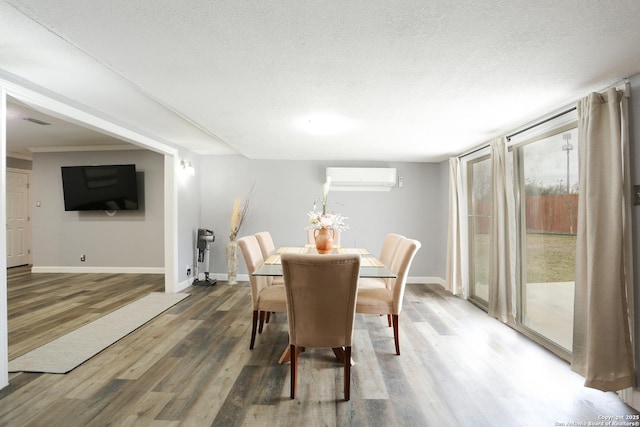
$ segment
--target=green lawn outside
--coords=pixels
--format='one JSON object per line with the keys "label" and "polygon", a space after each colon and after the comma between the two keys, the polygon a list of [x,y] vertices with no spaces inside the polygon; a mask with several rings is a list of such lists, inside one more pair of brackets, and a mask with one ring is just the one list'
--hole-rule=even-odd
{"label": "green lawn outside", "polygon": [[[527,283],[569,282],[575,280],[575,261],[576,235],[550,234],[527,234],[525,251],[526,279]],[[476,283],[488,283],[488,248],[489,238],[488,234],[478,234],[475,239]]]}
{"label": "green lawn outside", "polygon": [[542,234],[527,234],[526,253],[526,277],[528,283],[569,282],[575,280],[575,269],[576,235]]}

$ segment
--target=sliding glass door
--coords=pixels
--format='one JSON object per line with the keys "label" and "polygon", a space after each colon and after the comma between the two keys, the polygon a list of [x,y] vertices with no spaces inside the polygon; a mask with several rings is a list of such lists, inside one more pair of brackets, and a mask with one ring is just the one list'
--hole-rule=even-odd
{"label": "sliding glass door", "polygon": [[520,262],[518,323],[526,330],[550,345],[570,354],[572,346],[577,212],[578,204],[578,168],[577,129],[572,127],[523,144],[513,149],[516,161],[516,181],[519,192],[519,249],[518,258]]}
{"label": "sliding glass door", "polygon": [[[577,128],[575,123],[565,119],[563,124],[529,137],[523,136],[511,143],[509,161],[514,193],[513,218],[517,228],[511,231],[516,237],[512,255],[515,259],[516,277],[515,289],[516,301],[516,315],[514,327],[561,356],[570,359],[572,350],[576,239],[578,204],[578,151]],[[468,217],[469,275],[468,294],[471,301],[486,310],[489,305],[489,249],[491,209],[491,159],[488,154],[466,162]]]}
{"label": "sliding glass door", "polygon": [[469,257],[470,265],[469,272],[470,280],[469,299],[487,310],[488,304],[489,239],[491,199],[491,161],[489,156],[485,156],[468,163],[467,175],[470,192],[468,199],[468,205],[469,219],[468,223],[469,233]]}

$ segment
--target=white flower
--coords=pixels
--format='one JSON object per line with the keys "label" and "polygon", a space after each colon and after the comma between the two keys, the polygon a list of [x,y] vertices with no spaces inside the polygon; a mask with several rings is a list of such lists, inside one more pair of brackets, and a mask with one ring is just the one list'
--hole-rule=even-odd
{"label": "white flower", "polygon": [[327,197],[330,189],[331,179],[331,177],[327,177],[327,180],[323,186],[323,194],[325,202],[326,202]]}
{"label": "white flower", "polygon": [[350,227],[343,222],[348,218],[342,216],[341,214],[327,213],[327,201],[331,183],[331,178],[327,176],[327,180],[323,186],[322,212],[316,212],[316,204],[314,201],[314,210],[309,212],[308,211],[310,225],[308,228],[312,229],[331,228],[338,230],[345,230]]}
{"label": "white flower", "polygon": [[310,225],[308,228],[312,229],[331,228],[338,230],[345,230],[350,227],[344,221],[349,218],[343,216],[340,214],[323,214],[313,211],[308,212]]}

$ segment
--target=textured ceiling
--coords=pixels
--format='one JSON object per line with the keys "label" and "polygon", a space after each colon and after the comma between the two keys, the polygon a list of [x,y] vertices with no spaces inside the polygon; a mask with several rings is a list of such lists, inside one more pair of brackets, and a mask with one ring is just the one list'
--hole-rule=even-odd
{"label": "textured ceiling", "polygon": [[[636,0],[588,1],[581,0],[407,1],[257,1],[157,0],[151,1],[99,0],[10,0],[0,3],[0,66],[5,72],[44,87],[169,142],[202,154],[240,153],[250,158],[286,159],[438,161],[505,134],[526,123],[640,71],[640,3]],[[339,133],[308,133],[298,125],[316,113],[330,113],[345,118],[347,126]]]}

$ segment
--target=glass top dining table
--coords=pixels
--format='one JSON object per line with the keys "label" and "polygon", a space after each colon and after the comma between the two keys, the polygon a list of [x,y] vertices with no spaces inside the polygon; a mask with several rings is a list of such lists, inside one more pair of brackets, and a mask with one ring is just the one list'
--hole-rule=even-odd
{"label": "glass top dining table", "polygon": [[[380,278],[393,278],[397,277],[395,273],[386,266],[366,249],[362,248],[350,248],[334,247],[332,253],[340,254],[357,253],[361,255],[360,273],[359,277]],[[296,253],[317,254],[316,248],[312,245],[308,245],[301,247],[293,247],[291,246],[278,248],[275,253],[271,255],[264,261],[263,265],[257,268],[252,275],[257,276],[282,276],[281,255],[285,253]]]}

